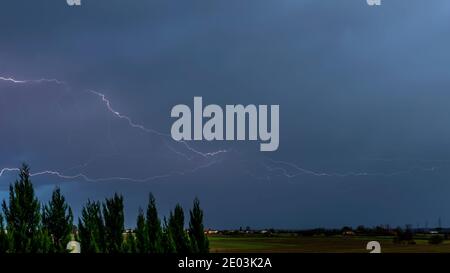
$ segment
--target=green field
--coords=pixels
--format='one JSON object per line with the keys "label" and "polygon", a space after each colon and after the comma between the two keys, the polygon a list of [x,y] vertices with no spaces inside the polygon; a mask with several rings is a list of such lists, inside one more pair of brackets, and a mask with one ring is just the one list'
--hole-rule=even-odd
{"label": "green field", "polygon": [[257,234],[251,234],[247,235],[219,235],[209,236],[210,246],[211,253],[305,253],[368,253],[366,246],[367,242],[374,240],[380,242],[382,253],[436,253],[443,252],[450,253],[450,240],[446,241],[438,245],[432,245],[428,243],[427,236],[422,236],[414,239],[417,244],[393,244],[393,237],[388,236],[380,237],[348,236],[310,236],[312,237],[297,236],[293,234],[287,234],[271,236],[264,236]]}

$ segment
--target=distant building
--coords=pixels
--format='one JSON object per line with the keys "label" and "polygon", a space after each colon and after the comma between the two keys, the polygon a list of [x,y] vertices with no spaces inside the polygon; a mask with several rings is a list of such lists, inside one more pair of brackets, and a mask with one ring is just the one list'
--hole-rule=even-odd
{"label": "distant building", "polygon": [[207,229],[206,231],[205,229],[205,234],[211,235],[214,234],[218,234],[219,232],[220,231],[216,230]]}

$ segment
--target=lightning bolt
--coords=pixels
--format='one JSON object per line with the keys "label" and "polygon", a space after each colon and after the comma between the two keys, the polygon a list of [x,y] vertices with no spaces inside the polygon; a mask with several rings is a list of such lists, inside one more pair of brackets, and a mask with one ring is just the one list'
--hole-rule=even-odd
{"label": "lightning bolt", "polygon": [[[81,173],[73,175],[67,175],[58,171],[50,170],[46,170],[30,174],[31,177],[47,175],[55,176],[62,179],[81,179],[88,182],[97,182],[117,180],[120,181],[141,182],[145,182],[157,179],[168,177],[175,175],[184,175],[188,173],[192,173],[211,166],[217,163],[219,161],[214,160],[202,165],[198,166],[192,169],[183,171],[174,171],[168,174],[159,175],[136,179],[137,178],[121,177],[112,177],[92,178],[85,174]],[[164,142],[169,149],[175,153],[191,161],[193,158],[175,149],[167,143],[168,139],[174,141],[170,135],[148,128],[143,125],[134,122],[131,117],[123,114],[113,108],[109,99],[102,93],[92,90],[87,91],[101,98],[107,109],[111,113],[117,118],[125,120],[130,127],[138,129],[147,133],[154,134],[164,139]],[[15,84],[30,84],[53,83],[70,87],[66,82],[55,79],[51,79],[43,78],[35,80],[20,80],[10,77],[6,77],[0,76],[0,81],[9,82]],[[226,154],[227,150],[220,150],[212,152],[201,152],[193,148],[186,141],[175,141],[182,144],[190,151],[205,158],[210,158],[225,152]],[[4,168],[0,170],[0,178],[7,172],[16,172],[21,171],[17,168]],[[70,170],[87,167],[94,159],[91,158],[90,160],[80,165],[67,169]]]}
{"label": "lightning bolt", "polygon": [[[350,177],[373,176],[385,176],[385,177],[409,174],[416,170],[432,172],[436,171],[440,167],[422,168],[417,167],[406,170],[389,173],[373,172],[349,172],[345,173],[329,172],[321,172],[307,169],[290,162],[265,158],[266,162],[260,164],[270,173],[265,176],[255,176],[249,171],[245,171],[247,174],[259,179],[270,180],[272,172],[277,176],[283,176],[289,179],[304,175],[319,177]],[[201,152],[192,147],[185,141],[176,141],[172,139],[170,135],[147,127],[141,124],[137,123],[130,117],[114,109],[110,100],[105,94],[94,90],[86,90],[90,93],[100,98],[108,111],[115,117],[124,121],[131,127],[142,131],[149,134],[153,134],[161,137],[166,145],[171,151],[188,160],[195,158],[177,150],[168,144],[169,140],[183,145],[186,149],[194,154],[210,160],[217,155],[228,152],[229,151],[224,149],[212,152]],[[170,173],[142,178],[116,177],[110,177],[94,178],[82,173],[71,175],[64,174],[58,171],[47,170],[30,174],[32,176],[52,175],[64,179],[80,179],[90,182],[98,182],[114,180],[136,182],[144,182],[176,175],[183,175],[197,171],[211,166],[220,162],[216,160],[211,160],[205,164],[186,171],[174,171]],[[8,82],[14,84],[29,84],[52,83],[70,87],[66,82],[55,79],[49,79],[43,78],[35,80],[20,80],[10,77],[4,77],[0,76],[0,81]],[[0,171],[0,178],[7,172],[18,172],[19,168],[3,168]],[[91,163],[93,159],[83,164],[73,168],[85,167]]]}
{"label": "lightning bolt", "polygon": [[[168,138],[174,141],[169,134],[166,134],[153,129],[148,128],[143,125],[134,122],[131,117],[123,114],[113,108],[111,101],[107,98],[105,94],[99,92],[94,90],[86,90],[89,92],[101,98],[102,101],[105,105],[108,111],[113,114],[117,118],[125,120],[131,128],[135,128],[145,132],[157,135],[161,137]],[[36,80],[18,80],[14,78],[8,77],[9,78],[0,76],[0,80],[14,83],[18,84],[33,83],[54,83],[68,86],[66,82],[55,79],[48,79],[44,78]],[[181,143],[190,151],[205,158],[212,157],[222,153],[226,153],[228,151],[224,149],[212,152],[202,152],[195,149],[189,145],[186,141],[181,140],[175,142]],[[172,148],[173,151],[187,158],[191,158],[180,152],[177,152]]]}
{"label": "lightning bolt", "polygon": [[[330,172],[332,173],[324,172],[319,172],[303,168],[291,162],[269,159],[271,158],[266,158],[267,161],[273,164],[272,167],[265,163],[261,163],[269,172],[273,172],[277,171],[283,176],[289,178],[294,178],[302,174],[319,177],[348,177],[371,176],[380,176],[389,177],[407,174],[409,174],[416,170],[428,172],[432,172],[436,171],[440,167],[433,166],[429,168],[424,168],[416,167],[405,170],[388,173],[378,172],[352,172],[342,173]],[[292,169],[296,172],[289,171],[288,168],[281,166],[286,166]]]}
{"label": "lightning bolt", "polygon": [[[214,160],[203,165],[198,166],[192,169],[184,171],[174,171],[170,173],[140,178],[121,177],[119,176],[108,177],[92,178],[85,174],[81,173],[73,175],[67,175],[62,173],[58,171],[46,170],[34,173],[30,173],[30,177],[44,176],[45,175],[55,176],[62,179],[69,180],[81,179],[87,182],[98,182],[119,181],[136,182],[140,183],[147,182],[163,178],[166,178],[177,175],[181,176],[196,172],[202,169],[210,167],[220,162],[221,161]],[[20,172],[20,168],[4,168],[0,170],[0,178],[7,172]]]}
{"label": "lightning bolt", "polygon": [[66,85],[68,84],[64,82],[56,79],[48,79],[44,78],[33,80],[18,80],[14,78],[10,77],[4,77],[0,76],[0,80],[3,81],[10,82],[16,84],[25,84],[34,83],[38,84],[43,83],[54,83],[60,85]]}
{"label": "lightning bolt", "polygon": [[[134,128],[138,129],[147,133],[155,134],[161,137],[165,138],[169,138],[174,141],[170,135],[148,128],[143,125],[134,122],[129,116],[122,114],[118,111],[113,108],[110,100],[106,96],[106,95],[97,91],[91,90],[87,91],[91,93],[100,97],[102,101],[105,105],[108,111],[118,118],[127,121],[128,125]],[[201,152],[191,147],[186,141],[180,140],[175,142],[177,142],[182,144],[190,151],[205,158],[215,156],[222,153],[226,153],[228,150],[220,150],[212,152]],[[191,158],[186,155],[176,151],[172,148],[171,150],[177,153],[190,160]]]}
{"label": "lightning bolt", "polygon": [[0,170],[0,177],[1,177],[5,174],[3,173],[10,172],[15,172],[20,170],[17,168],[4,168]]}

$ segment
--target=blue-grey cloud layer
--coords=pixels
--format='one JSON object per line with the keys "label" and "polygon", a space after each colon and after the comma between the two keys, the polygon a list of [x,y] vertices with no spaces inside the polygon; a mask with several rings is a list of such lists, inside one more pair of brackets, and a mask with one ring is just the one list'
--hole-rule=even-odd
{"label": "blue-grey cloud layer", "polygon": [[[276,160],[287,161],[316,172],[339,173],[360,172],[389,174],[405,172],[399,175],[337,176],[318,176],[302,174],[287,179],[282,171],[261,170],[261,155],[256,144],[194,143],[194,147],[205,152],[228,147],[234,151],[222,157],[219,163],[200,171],[144,183],[64,181],[51,177],[35,178],[42,196],[47,196],[53,183],[61,183],[76,212],[87,198],[102,198],[115,191],[126,194],[129,226],[133,222],[138,206],[145,206],[146,192],[154,191],[164,214],[178,201],[188,206],[195,195],[200,197],[206,210],[208,225],[219,227],[253,226],[266,227],[294,227],[389,224],[393,225],[435,223],[440,215],[445,223],[450,223],[445,216],[450,207],[447,200],[449,171],[449,92],[450,4],[447,0],[384,1],[382,7],[370,8],[363,0],[277,1],[117,1],[84,0],[81,8],[69,8],[63,0],[33,1],[3,1],[0,11],[0,75],[28,79],[45,77],[63,79],[73,87],[69,93],[54,85],[17,86],[0,82],[0,167],[14,166],[25,160],[37,171],[44,169],[65,170],[101,154],[94,164],[82,170],[95,177],[114,176],[142,177],[195,166],[204,162],[186,162],[167,150],[160,138],[130,128],[126,123],[111,116],[99,99],[82,91],[89,88],[102,91],[108,95],[116,108],[147,127],[168,133],[170,126],[169,111],[173,105],[183,103],[192,104],[193,95],[202,95],[206,103],[281,104],[281,144],[278,152],[264,155]],[[2,178],[0,182],[4,190],[9,180]]]}

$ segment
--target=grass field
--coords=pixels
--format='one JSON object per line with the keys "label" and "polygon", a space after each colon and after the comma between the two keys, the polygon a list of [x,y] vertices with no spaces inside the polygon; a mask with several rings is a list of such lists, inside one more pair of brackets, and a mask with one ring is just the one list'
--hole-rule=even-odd
{"label": "grass field", "polygon": [[257,234],[251,234],[247,235],[219,235],[209,236],[211,253],[309,253],[369,253],[366,249],[366,244],[370,241],[378,241],[381,245],[381,251],[384,253],[450,253],[450,240],[438,245],[430,245],[426,236],[415,238],[416,244],[412,245],[404,244],[393,244],[393,237],[388,236],[384,237],[342,236],[316,236],[306,237],[289,234],[277,235],[270,237]]}

